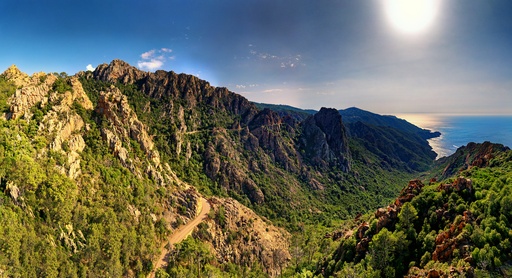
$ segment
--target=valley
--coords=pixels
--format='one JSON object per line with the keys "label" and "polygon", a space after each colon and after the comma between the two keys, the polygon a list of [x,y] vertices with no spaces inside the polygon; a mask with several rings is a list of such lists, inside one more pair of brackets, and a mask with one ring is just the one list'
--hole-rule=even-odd
{"label": "valley", "polygon": [[488,142],[480,144],[470,143],[451,156],[438,160],[427,140],[441,134],[420,128],[393,116],[383,116],[356,108],[304,110],[288,106],[253,103],[241,96],[222,87],[215,87],[195,76],[159,70],[153,73],[142,71],[119,59],[99,66],[94,71],[80,72],[75,75],[38,73],[29,76],[13,66],[0,75],[0,129],[0,276],[11,277],[408,277],[505,274],[510,272],[511,219],[510,214],[512,152],[508,147]]}

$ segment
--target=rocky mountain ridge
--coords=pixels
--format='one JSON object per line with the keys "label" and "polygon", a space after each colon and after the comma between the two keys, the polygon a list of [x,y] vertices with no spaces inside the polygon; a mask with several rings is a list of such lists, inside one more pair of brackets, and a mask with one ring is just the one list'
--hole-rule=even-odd
{"label": "rocky mountain ridge", "polygon": [[[393,134],[373,133],[373,139],[378,141],[385,137],[400,138],[396,141],[386,142],[386,147],[399,141],[403,148],[398,150],[386,148],[370,149],[364,135],[356,136],[352,135],[338,112],[333,109],[324,109],[305,119],[289,114],[285,115],[268,109],[261,110],[243,97],[220,87],[213,87],[207,82],[193,76],[162,71],[151,73],[141,71],[120,60],[115,60],[108,64],[99,65],[94,72],[79,73],[79,77],[91,83],[95,80],[109,84],[116,84],[136,91],[137,97],[129,96],[131,104],[138,107],[138,113],[144,113],[149,129],[161,133],[165,128],[162,141],[156,143],[160,149],[168,148],[171,160],[178,162],[185,172],[193,165],[208,178],[208,188],[225,192],[241,201],[247,200],[257,210],[262,206],[276,206],[275,202],[280,199],[292,200],[288,209],[304,208],[300,196],[315,195],[312,190],[335,190],[339,196],[343,196],[346,189],[356,185],[352,180],[360,177],[358,168],[370,163],[375,170],[375,175],[381,176],[380,171],[388,172],[398,165],[413,172],[422,169],[432,160],[433,153],[426,142],[420,138],[412,144],[408,144],[407,134]],[[354,159],[351,148],[354,143],[359,149]],[[326,203],[321,197],[311,197],[313,202]],[[265,181],[268,176],[279,184],[272,184]],[[413,154],[419,146],[423,152]],[[267,195],[278,196],[278,199],[268,198]],[[377,128],[370,126],[371,133]],[[157,118],[159,122],[150,122]],[[370,156],[376,159],[366,159]],[[284,215],[284,210],[278,214]]]}

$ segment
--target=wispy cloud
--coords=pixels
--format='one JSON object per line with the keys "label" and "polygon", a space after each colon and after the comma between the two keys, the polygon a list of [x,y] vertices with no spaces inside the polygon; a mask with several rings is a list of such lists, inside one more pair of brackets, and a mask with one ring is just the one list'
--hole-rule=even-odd
{"label": "wispy cloud", "polygon": [[262,61],[268,61],[273,63],[277,66],[281,68],[295,68],[301,66],[306,66],[302,61],[302,55],[291,55],[281,56],[265,52],[261,52],[257,51],[253,48],[253,45],[249,45],[249,53],[254,57]]}
{"label": "wispy cloud", "polygon": [[242,84],[238,84],[236,85],[235,85],[237,89],[253,88],[258,86],[258,84],[250,84],[246,85]]}
{"label": "wispy cloud", "polygon": [[151,71],[161,69],[167,60],[174,60],[176,56],[171,56],[167,57],[166,55],[174,51],[168,48],[162,48],[160,49],[153,49],[143,53],[139,56],[142,58],[138,62],[138,67],[141,69]]}
{"label": "wispy cloud", "polygon": [[149,59],[155,54],[155,50],[154,49],[141,54],[140,57],[143,59]]}
{"label": "wispy cloud", "polygon": [[268,90],[264,90],[263,93],[278,93],[284,91],[281,89],[266,89]]}
{"label": "wispy cloud", "polygon": [[89,64],[86,66],[86,70],[89,71],[93,71],[96,69],[91,65],[93,64]]}

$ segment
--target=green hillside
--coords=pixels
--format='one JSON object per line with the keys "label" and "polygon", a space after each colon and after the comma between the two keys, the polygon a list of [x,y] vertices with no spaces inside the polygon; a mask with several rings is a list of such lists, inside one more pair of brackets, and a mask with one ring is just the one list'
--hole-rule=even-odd
{"label": "green hillside", "polygon": [[[469,168],[451,177],[438,182],[434,180],[424,186],[420,180],[412,181],[403,190],[395,202],[386,208],[378,209],[374,214],[360,220],[352,232],[346,233],[337,242],[337,249],[327,256],[318,266],[316,273],[326,276],[345,277],[353,276],[364,277],[493,277],[510,275],[512,254],[511,252],[512,230],[512,150],[484,153],[477,151],[468,154],[472,157]],[[473,158],[485,155],[490,159],[479,167],[470,165],[474,162],[478,163],[478,159]],[[455,158],[467,150],[461,149],[451,157]],[[490,149],[476,143],[476,150]]]}

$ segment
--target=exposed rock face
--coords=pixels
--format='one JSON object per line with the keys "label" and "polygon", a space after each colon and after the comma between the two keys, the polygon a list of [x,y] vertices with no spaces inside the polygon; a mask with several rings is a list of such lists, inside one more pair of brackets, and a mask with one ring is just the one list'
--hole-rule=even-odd
{"label": "exposed rock face", "polygon": [[322,108],[317,114],[311,116],[302,123],[302,135],[300,139],[300,146],[305,152],[305,157],[315,165],[321,167],[336,166],[345,172],[350,171],[350,155],[347,136],[341,117],[337,110],[333,109]]}
{"label": "exposed rock face", "polygon": [[16,90],[14,95],[10,98],[8,102],[10,106],[10,112],[6,117],[14,119],[24,116],[26,118],[30,118],[31,114],[30,110],[35,104],[40,103],[44,104],[44,103],[48,102],[48,94],[53,84],[57,78],[53,75],[46,75],[43,73],[39,73],[35,74],[31,77],[21,72],[14,66],[4,72],[4,76],[9,80],[15,83],[20,88]]}
{"label": "exposed rock face", "polygon": [[[281,134],[284,131],[291,133],[293,133],[294,129],[290,124],[286,122],[275,112],[269,109],[265,109],[255,115],[254,119],[249,124],[250,133],[257,139],[257,144],[269,154],[272,160],[282,165],[286,171],[298,173],[300,168],[300,161],[295,152],[293,144],[288,145]],[[251,144],[256,144],[256,142],[251,142]]]}
{"label": "exposed rock face", "polygon": [[251,266],[253,262],[259,262],[267,273],[271,276],[275,276],[279,275],[281,270],[285,268],[291,257],[288,251],[289,246],[288,241],[290,235],[285,231],[274,226],[266,222],[249,209],[231,198],[226,199],[212,198],[210,202],[215,213],[217,215],[222,208],[224,212],[225,221],[221,224],[217,218],[208,220],[208,231],[211,237],[211,242],[217,258],[220,263],[231,262],[243,266]]}
{"label": "exposed rock face", "polygon": [[49,104],[51,109],[44,117],[39,124],[38,132],[39,134],[48,136],[53,139],[49,143],[50,150],[63,153],[67,156],[67,163],[64,165],[58,165],[59,170],[72,179],[76,179],[81,174],[80,163],[80,153],[85,147],[85,142],[80,132],[85,125],[83,120],[72,108],[74,103],[78,102],[86,109],[92,109],[92,104],[88,97],[84,91],[81,84],[76,77],[71,77],[69,80],[72,90],[61,93],[53,91],[53,85],[58,78],[51,74],[37,73],[29,77],[29,76],[19,71],[14,65],[2,74],[9,80],[15,83],[19,88],[9,100],[10,108],[10,112],[7,117],[13,119],[23,117],[30,120],[32,117],[31,109],[36,105],[43,106]]}
{"label": "exposed rock face", "polygon": [[23,86],[30,83],[30,77],[26,74],[22,72],[18,69],[16,65],[13,65],[7,69],[2,75],[8,80],[12,81],[18,87]]}
{"label": "exposed rock face", "polygon": [[147,166],[146,172],[162,184],[171,180],[171,176],[162,172],[166,168],[162,168],[160,164],[160,156],[158,151],[154,148],[154,144],[147,132],[147,128],[142,122],[138,120],[137,115],[131,109],[126,96],[122,94],[118,88],[112,86],[105,92],[101,92],[96,109],[95,110],[98,114],[103,115],[110,125],[108,128],[102,128],[102,135],[104,140],[106,140],[111,149],[121,162],[135,173],[139,175],[138,170],[135,166],[134,162],[130,157],[127,147],[131,145],[130,140],[137,142],[149,161],[150,162]]}
{"label": "exposed rock face", "polygon": [[110,82],[115,83],[118,81],[125,83],[125,84],[132,83],[147,76],[148,74],[137,69],[131,66],[125,62],[120,60],[113,60],[109,65],[105,64],[100,65],[96,68],[94,72],[101,80]]}
{"label": "exposed rock face", "polygon": [[257,108],[246,99],[229,91],[225,88],[217,87],[212,87],[209,83],[194,76],[185,74],[177,74],[172,71],[168,72],[160,70],[150,74],[137,69],[120,60],[114,60],[108,65],[105,64],[98,66],[94,72],[94,77],[103,81],[114,82],[120,82],[124,84],[141,84],[142,91],[153,98],[164,99],[183,99],[188,109],[193,108],[202,103],[219,109],[226,110],[238,115],[242,115],[242,123],[248,123],[257,112]]}
{"label": "exposed rock face", "polygon": [[218,129],[214,131],[215,136],[212,141],[209,142],[205,154],[205,173],[212,179],[217,180],[222,187],[240,192],[245,192],[252,202],[259,204],[263,203],[265,198],[261,190],[248,176],[246,172],[241,170],[241,162],[237,154],[236,145],[229,137],[226,130],[222,129]]}
{"label": "exposed rock face", "polygon": [[88,110],[92,110],[93,109],[93,105],[89,98],[85,92],[79,80],[75,77],[70,77],[70,82],[72,87],[73,95],[73,101],[77,101],[84,108]]}

